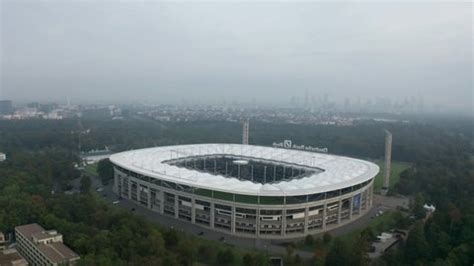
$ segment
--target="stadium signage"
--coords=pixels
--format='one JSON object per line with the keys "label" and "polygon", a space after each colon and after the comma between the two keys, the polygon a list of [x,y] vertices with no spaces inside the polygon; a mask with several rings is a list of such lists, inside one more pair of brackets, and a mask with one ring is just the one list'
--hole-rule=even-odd
{"label": "stadium signage", "polygon": [[328,148],[312,147],[314,146],[305,145],[301,145],[293,144],[292,140],[285,140],[282,142],[274,142],[272,146],[276,148],[294,149],[299,150],[311,151],[315,152],[328,153]]}

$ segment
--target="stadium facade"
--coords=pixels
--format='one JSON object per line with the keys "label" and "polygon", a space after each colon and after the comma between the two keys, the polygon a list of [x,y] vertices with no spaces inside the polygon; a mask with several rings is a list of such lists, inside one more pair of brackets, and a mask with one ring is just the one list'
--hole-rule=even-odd
{"label": "stadium facade", "polygon": [[129,151],[115,154],[110,157],[115,170],[113,191],[123,198],[128,199],[153,211],[211,229],[242,237],[281,239],[297,238],[326,231],[351,222],[366,213],[372,207],[373,181],[379,170],[378,166],[369,162],[352,158],[304,151],[238,144],[198,144],[161,147]]}

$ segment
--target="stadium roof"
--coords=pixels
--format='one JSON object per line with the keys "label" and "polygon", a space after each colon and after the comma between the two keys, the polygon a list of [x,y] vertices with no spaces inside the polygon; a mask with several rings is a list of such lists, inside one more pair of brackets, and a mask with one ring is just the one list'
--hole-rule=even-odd
{"label": "stadium roof", "polygon": [[[274,196],[292,196],[310,194],[340,189],[358,184],[371,179],[379,172],[379,168],[376,164],[366,161],[347,157],[289,149],[237,144],[197,144],[193,145],[184,145],[157,147],[123,152],[112,155],[110,159],[114,164],[134,172],[147,176],[195,187],[247,195]],[[284,162],[323,169],[323,172],[313,174],[304,178],[264,184],[197,171],[164,163],[169,160],[192,156],[216,155],[214,154],[244,156]]]}

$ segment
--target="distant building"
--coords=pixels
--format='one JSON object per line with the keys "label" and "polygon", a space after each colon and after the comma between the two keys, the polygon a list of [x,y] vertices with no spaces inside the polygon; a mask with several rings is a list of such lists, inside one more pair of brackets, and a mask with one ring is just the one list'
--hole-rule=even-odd
{"label": "distant building", "polygon": [[63,244],[63,236],[54,230],[45,230],[39,224],[34,223],[15,227],[15,234],[17,242],[17,247],[20,254],[24,256],[30,264],[37,265],[73,265],[80,259],[79,255]]}
{"label": "distant building", "polygon": [[2,162],[6,160],[6,154],[2,153],[0,153],[0,162]]}
{"label": "distant building", "polygon": [[372,244],[373,249],[372,251],[368,253],[370,259],[371,258],[376,258],[382,256],[385,252],[399,244],[406,236],[407,232],[402,230],[395,230],[390,232],[383,232],[379,235],[377,236],[377,240],[373,243]]}
{"label": "distant building", "polygon": [[40,108],[40,104],[37,102],[31,102],[33,103],[28,103],[27,106],[29,108],[35,109],[39,109]]}
{"label": "distant building", "polygon": [[107,119],[111,117],[111,112],[109,108],[107,107],[100,107],[98,108],[94,108],[86,109],[82,110],[82,117],[86,119]]}
{"label": "distant building", "polygon": [[432,205],[424,204],[423,208],[427,211],[431,212],[435,212],[436,208],[434,205]]}
{"label": "distant building", "polygon": [[0,251],[0,266],[24,266],[28,265],[28,263],[25,258],[18,253],[16,249],[8,249],[6,250]]}
{"label": "distant building", "polygon": [[56,103],[49,103],[45,104],[39,104],[39,111],[46,113],[48,113],[54,110],[55,109],[56,109],[60,106]]}
{"label": "distant building", "polygon": [[0,114],[9,114],[13,112],[12,101],[8,100],[0,100]]}
{"label": "distant building", "polygon": [[81,153],[80,157],[82,161],[86,164],[91,164],[96,163],[102,160],[107,159],[113,154],[109,149],[107,146],[105,149],[101,150],[94,150],[87,152]]}

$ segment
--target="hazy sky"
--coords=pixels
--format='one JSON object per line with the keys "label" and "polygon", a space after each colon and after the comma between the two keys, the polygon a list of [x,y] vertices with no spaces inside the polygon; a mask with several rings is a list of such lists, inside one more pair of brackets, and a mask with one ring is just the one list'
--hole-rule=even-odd
{"label": "hazy sky", "polygon": [[69,96],[72,101],[86,100],[109,101],[172,101],[191,100],[214,101],[223,99],[286,102],[293,95],[303,98],[306,89],[317,97],[326,93],[332,98],[379,96],[402,99],[406,96],[423,95],[426,104],[441,103],[452,108],[467,110],[473,106],[473,54],[472,3],[397,2],[393,3],[266,2],[254,3],[249,2],[201,3],[137,1],[47,1],[1,0],[1,8],[1,80],[3,98],[17,100],[64,100]]}

